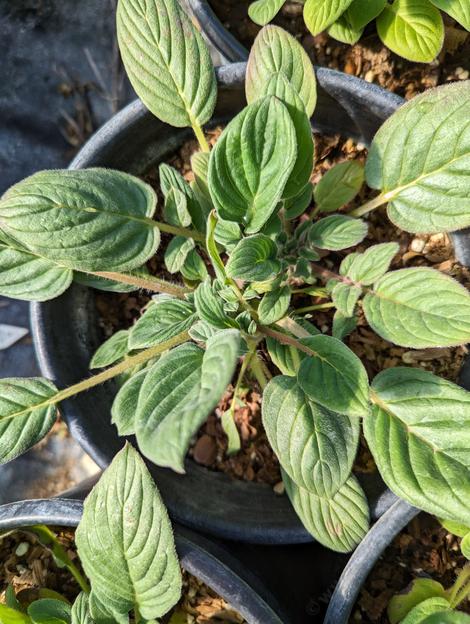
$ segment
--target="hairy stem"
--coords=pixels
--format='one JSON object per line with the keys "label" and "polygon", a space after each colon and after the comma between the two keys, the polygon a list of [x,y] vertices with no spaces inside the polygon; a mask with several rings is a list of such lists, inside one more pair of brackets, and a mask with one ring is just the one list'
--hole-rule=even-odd
{"label": "hairy stem", "polygon": [[329,296],[326,288],[323,288],[315,286],[309,286],[303,288],[293,289],[291,294],[299,294],[315,296],[323,298],[328,298]]}
{"label": "hairy stem", "polygon": [[261,363],[257,355],[255,354],[250,363],[250,368],[261,388],[264,391],[268,383],[268,380],[261,365]]}
{"label": "hairy stem", "polygon": [[195,121],[193,121],[192,126],[193,130],[198,141],[202,151],[205,152],[209,152],[210,148],[203,131],[200,125]]}
{"label": "hairy stem", "polygon": [[276,325],[288,331],[298,338],[309,337],[312,335],[304,328],[293,319],[287,316],[282,319],[276,322]]}
{"label": "hairy stem", "polygon": [[317,304],[313,305],[295,309],[295,312],[300,314],[301,313],[332,308],[335,304],[332,302],[325,302],[327,303]]}
{"label": "hairy stem", "polygon": [[154,292],[166,293],[181,299],[185,299],[185,293],[191,292],[191,289],[177,285],[162,279],[149,275],[134,274],[130,273],[128,274],[113,272],[90,272],[89,274],[127,284],[134,285],[142,289]]}
{"label": "hairy stem", "polygon": [[370,212],[376,208],[388,202],[390,198],[388,197],[387,193],[381,193],[361,206],[352,210],[348,214],[348,216],[359,217],[366,214]]}
{"label": "hairy stem", "polygon": [[201,233],[196,230],[182,227],[175,226],[165,223],[157,221],[150,220],[160,231],[174,235],[181,236],[187,238],[191,238],[196,241],[205,242],[205,236]]}
{"label": "hairy stem", "polygon": [[266,336],[272,337],[283,344],[293,347],[310,355],[317,356],[316,352],[311,349],[302,343],[298,340],[271,328],[266,326],[258,325],[258,329]]}

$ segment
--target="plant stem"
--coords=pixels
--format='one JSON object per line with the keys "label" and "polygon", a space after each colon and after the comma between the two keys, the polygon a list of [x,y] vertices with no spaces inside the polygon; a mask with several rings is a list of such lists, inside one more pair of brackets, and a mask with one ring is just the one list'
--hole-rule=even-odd
{"label": "plant stem", "polygon": [[203,131],[200,125],[195,121],[193,121],[192,126],[193,130],[198,141],[202,151],[205,152],[209,152],[210,148]]}
{"label": "plant stem", "polygon": [[361,206],[349,212],[347,216],[359,217],[368,213],[378,207],[388,202],[390,198],[388,197],[387,193],[381,193]]}
{"label": "plant stem", "polygon": [[318,310],[328,309],[334,307],[335,304],[332,302],[325,302],[327,303],[318,304],[295,309],[296,314],[297,313],[303,313]]}
{"label": "plant stem", "polygon": [[313,286],[309,286],[303,288],[293,289],[291,294],[301,294],[315,296],[323,298],[328,298],[328,294],[326,288],[324,288]]}
{"label": "plant stem", "polygon": [[267,336],[271,337],[282,343],[300,350],[310,355],[317,356],[316,352],[311,349],[296,339],[291,337],[278,331],[266,326],[258,325],[260,332]]}
{"label": "plant stem", "polygon": [[298,338],[309,337],[312,335],[304,328],[293,319],[287,316],[282,319],[276,322],[276,325],[288,331]]}
{"label": "plant stem", "polygon": [[205,242],[205,236],[201,233],[196,230],[182,227],[175,226],[165,223],[149,219],[153,225],[163,232],[184,237],[187,238],[191,238],[196,241]]}
{"label": "plant stem", "polygon": [[191,292],[191,289],[177,285],[162,279],[149,275],[139,275],[130,273],[128,274],[113,272],[89,272],[89,274],[126,284],[134,285],[141,289],[169,294],[181,299],[185,299],[185,293]]}
{"label": "plant stem", "polygon": [[259,359],[257,355],[255,354],[250,363],[250,368],[263,391],[266,387],[268,383],[268,380],[265,375]]}
{"label": "plant stem", "polygon": [[253,343],[250,347],[249,352],[245,356],[242,363],[237,380],[234,391],[230,407],[230,414],[233,419],[234,417],[235,407],[237,398],[243,378],[249,365],[256,351],[256,343]]}

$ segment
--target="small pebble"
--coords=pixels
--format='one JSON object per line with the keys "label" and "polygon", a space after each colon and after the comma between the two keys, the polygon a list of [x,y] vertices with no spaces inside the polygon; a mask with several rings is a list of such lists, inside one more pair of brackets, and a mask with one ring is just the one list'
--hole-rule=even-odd
{"label": "small pebble", "polygon": [[17,547],[15,551],[16,556],[21,557],[25,555],[28,552],[29,548],[29,543],[27,542],[21,542]]}
{"label": "small pebble", "polygon": [[370,71],[367,71],[364,77],[364,78],[367,82],[371,83],[374,81],[375,75],[373,71],[372,70],[368,70]]}
{"label": "small pebble", "polygon": [[284,482],[280,481],[273,486],[273,492],[274,490],[275,494],[280,495],[284,494],[285,490]]}
{"label": "small pebble", "polygon": [[217,447],[215,439],[208,435],[204,435],[199,438],[196,444],[193,451],[193,456],[195,461],[200,464],[205,466],[209,466],[213,463],[216,458],[217,454]]}
{"label": "small pebble", "polygon": [[426,242],[424,240],[417,238],[415,238],[411,241],[410,248],[413,252],[420,253],[422,252],[425,246]]}

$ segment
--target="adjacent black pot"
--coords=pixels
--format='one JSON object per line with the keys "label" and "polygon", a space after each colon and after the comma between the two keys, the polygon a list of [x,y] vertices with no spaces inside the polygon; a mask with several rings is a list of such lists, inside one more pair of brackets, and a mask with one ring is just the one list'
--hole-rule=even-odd
{"label": "adjacent black pot", "polygon": [[[286,624],[287,620],[277,614],[271,605],[274,601],[257,578],[252,576],[239,562],[235,562],[222,548],[216,546],[207,540],[185,529],[175,527],[175,536],[177,552],[182,568],[205,583],[224,599],[247,620],[248,624]],[[47,500],[43,499],[23,501],[0,506],[0,531],[40,524],[75,528],[80,521],[83,509],[83,502],[73,499],[57,498]]]}

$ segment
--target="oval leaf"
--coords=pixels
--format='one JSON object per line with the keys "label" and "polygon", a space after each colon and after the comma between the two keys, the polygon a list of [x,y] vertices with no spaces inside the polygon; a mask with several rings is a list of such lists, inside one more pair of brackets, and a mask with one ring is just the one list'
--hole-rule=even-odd
{"label": "oval leaf", "polygon": [[193,239],[180,236],[175,236],[169,243],[164,255],[165,266],[169,273],[173,274],[180,271],[185,262],[188,255],[195,246]]}
{"label": "oval leaf", "polygon": [[370,247],[363,253],[358,253],[350,254],[342,263],[340,267],[340,274],[349,278],[355,282],[359,282],[363,285],[371,285],[386,273],[394,256],[399,252],[399,245],[396,243],[382,243]]}
{"label": "oval leaf", "polygon": [[248,15],[255,23],[262,26],[270,22],[277,14],[285,2],[285,0],[257,0],[251,4],[248,9]]}
{"label": "oval leaf", "polygon": [[258,234],[253,236],[245,238],[240,241],[232,252],[226,266],[227,275],[232,278],[250,281],[262,281],[267,280],[277,275],[281,268],[281,264],[277,258],[277,254],[278,250],[275,242],[267,236],[262,234]]}
{"label": "oval leaf", "polygon": [[72,607],[71,612],[71,624],[93,624],[89,610],[88,598],[87,593],[81,592],[75,601]]}
{"label": "oval leaf", "polygon": [[342,250],[353,246],[359,243],[366,237],[368,229],[367,223],[363,220],[343,215],[332,215],[321,219],[312,225],[309,230],[308,237],[310,244],[321,249],[336,250]]}
{"label": "oval leaf", "polygon": [[364,182],[364,168],[362,164],[357,161],[351,160],[336,164],[324,174],[314,189],[314,198],[318,211],[325,212],[333,212],[338,210],[343,206],[348,203],[356,196]]}
{"label": "oval leaf", "polygon": [[129,330],[121,330],[117,332],[102,344],[95,353],[90,363],[90,369],[99,368],[111,365],[127,355],[128,351],[128,344]]}
{"label": "oval leaf", "polygon": [[225,311],[222,298],[220,297],[216,288],[216,283],[212,284],[208,278],[206,281],[199,285],[194,295],[194,300],[198,316],[212,326],[219,329],[224,329],[236,326],[236,321],[228,316]]}
{"label": "oval leaf", "polygon": [[283,287],[266,293],[263,297],[259,305],[257,312],[258,312],[259,320],[262,324],[269,325],[279,320],[285,316],[289,308],[291,297],[291,289],[287,286],[283,286]]}
{"label": "oval leaf", "polygon": [[441,616],[444,616],[446,612],[450,612],[450,604],[445,598],[439,597],[434,597],[426,600],[414,607],[414,608],[400,624],[422,624],[429,621],[429,616],[433,614],[439,614],[438,619],[434,621],[434,624],[444,624],[449,621],[441,618]]}
{"label": "oval leaf", "polygon": [[328,29],[328,34],[335,39],[341,42],[351,45],[357,43],[362,35],[364,29],[356,29],[352,26],[347,17],[346,12],[336,20]]}
{"label": "oval leaf", "polygon": [[146,398],[140,394],[142,389],[143,384],[150,369],[150,367],[140,371],[125,382],[118,392],[113,402],[111,413],[112,415],[112,423],[116,425],[120,436],[131,435],[135,433],[135,421],[136,407]]}
{"label": "oval leaf", "polygon": [[463,26],[468,31],[470,31],[470,5],[467,0],[431,0],[432,3],[438,8],[447,13]]}
{"label": "oval leaf", "polygon": [[388,0],[353,0],[345,13],[349,22],[354,29],[358,30],[362,29],[382,12]]}
{"label": "oval leaf", "polygon": [[162,295],[152,301],[142,316],[130,330],[128,346],[130,350],[146,348],[159,344],[166,341],[180,333],[188,330],[197,319],[193,305],[187,301],[173,299],[166,295]]}
{"label": "oval leaf", "polygon": [[442,584],[430,578],[417,578],[412,581],[404,591],[392,597],[389,602],[387,609],[387,614],[391,624],[398,624],[418,605],[431,598],[438,598],[445,599],[446,592]]}
{"label": "oval leaf", "polygon": [[314,36],[318,34],[330,26],[344,13],[353,0],[306,0],[304,7],[304,20],[307,27]]}
{"label": "oval leaf", "polygon": [[34,624],[71,624],[71,606],[62,600],[48,599],[43,599],[37,600],[30,604],[27,611],[31,619]]}

